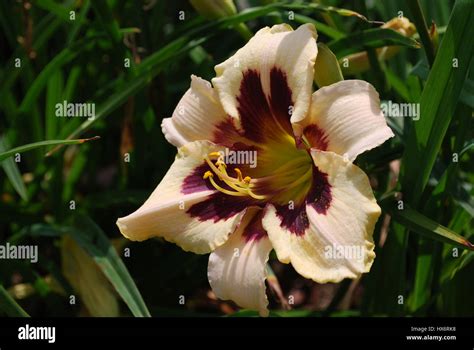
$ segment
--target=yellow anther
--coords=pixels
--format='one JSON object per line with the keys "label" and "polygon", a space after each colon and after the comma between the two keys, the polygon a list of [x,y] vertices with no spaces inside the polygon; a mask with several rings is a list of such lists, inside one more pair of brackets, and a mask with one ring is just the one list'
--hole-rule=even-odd
{"label": "yellow anther", "polygon": [[246,193],[236,191],[236,192],[225,189],[220,186],[214,181],[213,177],[210,177],[209,179],[211,183],[216,189],[225,194],[235,196],[246,196]]}
{"label": "yellow anther", "polygon": [[228,166],[224,163],[225,162],[221,160],[217,160],[215,164],[220,168],[221,167],[223,167],[225,170],[227,167]]}
{"label": "yellow anther", "polygon": [[203,179],[206,179],[210,177],[212,178],[213,177],[213,173],[210,171],[206,171],[203,176]]}
{"label": "yellow anther", "polygon": [[[256,199],[261,200],[265,199],[265,196],[256,194],[252,192],[250,183],[251,179],[249,176],[243,177],[242,172],[237,168],[234,169],[237,174],[237,178],[229,176],[226,170],[227,166],[223,159],[222,153],[218,152],[211,152],[204,159],[211,169],[205,172],[203,176],[204,179],[209,179],[214,188],[223,193],[234,196],[249,196]],[[214,174],[218,176],[219,180],[226,184],[231,189],[225,189],[216,183],[213,178]],[[215,156],[219,158],[213,163],[209,158]]]}
{"label": "yellow anther", "polygon": [[241,170],[238,168],[234,168],[235,173],[236,172],[238,176],[238,180],[239,182],[243,181],[243,178]]}
{"label": "yellow anther", "polygon": [[222,155],[222,153],[218,152],[212,152],[207,155],[210,157],[221,157]]}

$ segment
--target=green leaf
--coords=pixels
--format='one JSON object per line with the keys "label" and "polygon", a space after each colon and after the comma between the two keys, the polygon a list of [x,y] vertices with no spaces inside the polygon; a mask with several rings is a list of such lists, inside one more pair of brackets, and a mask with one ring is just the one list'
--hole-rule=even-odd
{"label": "green leaf", "polygon": [[[73,6],[61,5],[56,2],[52,0],[36,0],[35,2],[35,6],[37,6],[49,12],[54,14],[65,22],[70,22],[70,16],[69,11],[73,9]],[[72,3],[74,2],[69,2]]]}
{"label": "green leaf", "polygon": [[[14,188],[23,200],[27,201],[28,199],[27,191],[20,172],[18,167],[14,160],[10,158],[1,163],[2,166],[7,175],[7,176],[11,183]],[[6,150],[8,146],[4,137],[0,136],[0,154]]]}
{"label": "green leaf", "polygon": [[[414,311],[422,311],[427,306],[431,295],[433,283],[437,283],[435,272],[440,270],[442,261],[441,256],[441,246],[431,240],[421,239],[419,243],[416,265],[415,282],[412,291],[412,297],[409,301],[410,308]],[[430,197],[424,206],[423,210],[428,216],[443,219],[443,204],[446,200],[449,194],[453,194],[460,184],[457,180],[457,175],[459,168],[459,162],[451,162],[439,180],[432,192]],[[457,129],[453,148],[453,152],[458,152],[460,158],[462,155],[462,146],[469,130],[472,112],[470,108],[459,102],[455,114],[457,122]],[[464,198],[459,195],[455,195],[456,198]],[[472,199],[468,194],[467,200]]]}
{"label": "green leaf", "polygon": [[60,69],[56,71],[56,72],[52,74],[47,83],[46,96],[45,113],[45,117],[44,115],[46,129],[45,136],[46,139],[53,139],[57,137],[58,129],[58,118],[55,114],[55,107],[57,103],[62,103],[61,96],[63,89],[63,75]]}
{"label": "green leaf", "polygon": [[109,3],[105,0],[92,0],[92,6],[95,13],[99,19],[100,24],[102,25],[107,33],[114,43],[119,43],[122,37],[122,35],[119,30],[119,27],[113,16],[111,8],[109,7]]}
{"label": "green leaf", "polygon": [[81,28],[87,21],[87,17],[86,17],[90,8],[90,0],[86,0],[82,2],[82,7],[80,12],[75,21],[73,21],[72,27],[69,31],[69,32],[67,41],[70,46],[73,43]]}
{"label": "green leaf", "polygon": [[76,242],[92,257],[112,284],[132,312],[135,317],[151,317],[150,313],[133,279],[104,232],[91,220],[87,217],[78,214],[74,219],[73,226],[67,233],[71,235]]}
{"label": "green leaf", "polygon": [[0,162],[18,153],[22,153],[30,150],[35,149],[46,146],[59,145],[66,145],[81,144],[88,141],[95,140],[99,138],[98,136],[86,139],[66,140],[50,140],[37,142],[17,147],[4,152],[0,152]]}
{"label": "green leaf", "polygon": [[69,72],[67,80],[65,87],[63,91],[62,99],[68,101],[72,100],[75,92],[77,88],[78,82],[81,75],[82,69],[80,66],[74,66]]}
{"label": "green leaf", "polygon": [[[470,25],[474,20],[474,2],[466,0],[460,0],[456,3],[437,55],[420,100],[420,119],[413,123],[408,139],[407,146],[402,161],[403,165],[401,173],[402,189],[408,202],[417,207],[428,180],[443,139],[452,117],[466,77],[474,49],[474,45],[466,45],[474,35],[474,26]],[[453,58],[457,58],[457,66],[453,67]]]}
{"label": "green leaf", "polygon": [[[375,250],[376,258],[370,273],[366,277],[366,293],[364,293],[364,298],[362,308],[363,315],[384,314],[391,316],[400,316],[405,315],[404,310],[404,304],[398,302],[401,295],[405,298],[406,290],[406,279],[405,274],[407,267],[407,260],[399,253],[404,251],[407,244],[408,236],[405,232],[405,228],[397,222],[392,221],[388,236],[382,247],[376,246]],[[383,293],[380,293],[380,286],[384,286]],[[381,224],[376,224],[379,228]],[[375,232],[380,231],[376,229]]]}
{"label": "green leaf", "polygon": [[372,49],[393,45],[398,45],[413,48],[420,48],[419,43],[415,40],[407,37],[391,29],[381,28],[377,28],[375,29],[370,29],[348,35],[343,38],[337,40],[331,41],[328,45],[338,58],[341,58],[353,53],[365,51],[369,48],[374,48]]}
{"label": "green leaf", "polygon": [[455,232],[444,226],[430,219],[411,207],[406,203],[404,203],[403,208],[399,210],[397,207],[398,204],[394,197],[390,196],[382,200],[379,204],[392,215],[393,219],[402,224],[411,231],[415,232],[431,239],[451,244],[464,249],[474,250],[474,245],[465,238],[459,235]]}
{"label": "green leaf", "polygon": [[[474,109],[474,83],[471,79],[467,78],[466,79],[459,98],[461,102]],[[429,72],[429,68],[424,61],[419,61],[413,68],[410,73],[413,74],[424,80],[428,79]]]}
{"label": "green leaf", "polygon": [[359,13],[352,10],[342,8],[338,8],[333,6],[328,6],[316,3],[294,3],[290,4],[275,4],[275,6],[285,9],[292,10],[311,10],[324,13],[334,13],[344,17],[354,17],[365,22],[369,22],[366,17]]}
{"label": "green leaf", "polygon": [[[170,60],[177,55],[180,55],[201,44],[205,39],[188,42],[187,38],[180,38],[151,56],[138,66],[138,75],[133,77],[117,92],[111,96],[97,108],[97,112],[95,118],[85,121],[67,136],[68,140],[79,136],[99,120],[107,116],[117,108],[121,106],[128,98],[145,87],[159,72],[160,65]],[[59,146],[50,151],[53,153],[61,147]],[[117,83],[121,80],[118,77]]]}
{"label": "green leaf", "polygon": [[4,312],[7,316],[12,317],[29,317],[28,313],[15,301],[1,283],[0,286],[0,311]]}
{"label": "green leaf", "polygon": [[[69,139],[77,137],[90,128],[94,123],[103,118],[107,116],[113,111],[124,103],[128,98],[130,96],[141,90],[150,80],[149,76],[145,74],[140,76],[133,79],[122,89],[110,97],[103,103],[97,108],[97,112],[94,118],[86,120],[67,137]],[[54,152],[61,147],[56,147],[51,151]]]}
{"label": "green leaf", "polygon": [[388,82],[402,99],[406,101],[410,101],[410,93],[409,89],[403,80],[390,69],[391,68],[386,67],[385,70],[386,77]]}
{"label": "green leaf", "polygon": [[416,28],[424,47],[428,61],[432,66],[435,56],[435,51],[434,46],[431,40],[423,13],[420,4],[418,0],[406,0],[407,5],[412,15]]}
{"label": "green leaf", "polygon": [[52,237],[57,238],[55,237],[60,237],[61,233],[54,227],[50,225],[46,224],[33,224],[33,225],[25,227],[17,233],[16,233],[9,238],[8,241],[11,244],[16,245],[28,237],[36,238],[41,237],[47,237],[51,238]]}
{"label": "green leaf", "polygon": [[474,306],[474,300],[472,296],[474,292],[474,285],[472,282],[472,277],[474,270],[473,258],[474,256],[473,252],[463,252],[461,256],[454,257],[452,251],[448,251],[445,258],[444,262],[441,285],[437,307],[439,313],[444,316],[469,317],[472,313]]}
{"label": "green leaf", "polygon": [[322,33],[333,39],[340,39],[346,36],[345,35],[344,33],[339,31],[338,30],[318,21],[317,21],[310,17],[294,13],[294,21],[301,24],[310,23],[312,23],[315,27],[319,33]]}
{"label": "green leaf", "polygon": [[[18,47],[15,51],[6,65],[6,73],[0,78],[0,95],[2,98],[13,85],[20,74],[29,62],[26,57],[25,51],[22,47]],[[59,27],[61,23],[61,19],[53,19],[54,15],[48,14],[37,24],[37,32],[39,33],[35,38],[32,47],[36,51],[40,50],[43,46]],[[26,64],[22,64],[21,67],[15,67],[15,58],[19,58]]]}
{"label": "green leaf", "polygon": [[53,73],[55,73],[58,69],[74,59],[78,54],[84,50],[89,42],[82,42],[82,43],[72,46],[63,50],[58,54],[46,65],[30,87],[19,108],[20,114],[25,114],[31,111],[38,97]]}
{"label": "green leaf", "polygon": [[464,103],[470,107],[474,109],[474,83],[470,78],[466,79],[465,83],[461,92],[460,100]]}

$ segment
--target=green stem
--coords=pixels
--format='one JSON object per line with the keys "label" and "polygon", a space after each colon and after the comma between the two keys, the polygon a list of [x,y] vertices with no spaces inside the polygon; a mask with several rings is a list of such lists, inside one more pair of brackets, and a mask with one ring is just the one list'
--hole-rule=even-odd
{"label": "green stem", "polygon": [[367,53],[370,65],[373,75],[375,84],[378,91],[382,93],[386,92],[385,79],[385,75],[378,58],[375,49],[371,48],[369,48],[368,50],[367,48]]}
{"label": "green stem", "polygon": [[430,37],[424,16],[422,11],[421,6],[418,0],[407,0],[406,3],[412,14],[415,25],[420,37],[422,43],[430,66],[432,66],[434,62],[435,56],[435,52],[433,44]]}

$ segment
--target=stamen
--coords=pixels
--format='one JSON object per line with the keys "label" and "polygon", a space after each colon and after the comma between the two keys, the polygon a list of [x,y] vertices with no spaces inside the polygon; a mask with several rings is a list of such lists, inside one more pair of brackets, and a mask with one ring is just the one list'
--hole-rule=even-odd
{"label": "stamen", "polygon": [[219,152],[212,152],[207,155],[210,157],[218,157],[218,158],[222,156],[223,155]]}
{"label": "stamen", "polygon": [[220,186],[214,181],[213,177],[212,175],[209,179],[212,185],[218,190],[223,193],[234,196],[246,196],[246,194],[241,192],[236,192],[230,191],[225,189]]}
{"label": "stamen", "polygon": [[214,174],[210,171],[206,171],[204,175],[203,174],[203,179],[205,179],[209,178],[210,181],[213,186],[220,191],[229,195],[240,196],[244,196],[245,194],[239,192],[235,192],[229,191],[223,188],[216,183],[215,182],[213,179]]}
{"label": "stamen", "polygon": [[[221,192],[229,195],[240,196],[249,196],[258,200],[265,199],[265,196],[255,194],[251,189],[251,178],[247,175],[244,179],[242,173],[239,168],[234,169],[237,174],[237,178],[230,177],[226,170],[227,166],[223,160],[221,153],[217,152],[211,152],[208,156],[204,158],[212,170],[219,178],[223,182],[230,187],[235,190],[235,192],[223,188],[216,183],[213,178],[214,174],[210,171],[206,171],[204,175],[203,174],[203,179],[209,179],[211,183],[215,188]],[[219,156],[214,165],[209,157]]]}
{"label": "stamen", "polygon": [[241,181],[243,181],[242,173],[239,168],[235,168],[234,170],[237,174],[238,175],[238,179],[239,183]]}
{"label": "stamen", "polygon": [[220,159],[218,159],[215,164],[216,165],[220,168],[222,167],[222,168],[226,169],[227,167],[227,165]]}

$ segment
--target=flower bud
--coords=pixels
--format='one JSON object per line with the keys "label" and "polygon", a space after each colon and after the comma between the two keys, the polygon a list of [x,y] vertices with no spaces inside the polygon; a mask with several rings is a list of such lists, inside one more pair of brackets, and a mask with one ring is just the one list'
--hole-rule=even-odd
{"label": "flower bud", "polygon": [[344,80],[337,58],[334,54],[326,45],[322,43],[318,43],[318,54],[316,59],[315,68],[314,79],[319,88],[321,87],[333,84],[340,81]]}
{"label": "flower bud", "polygon": [[[352,54],[342,59],[341,62],[343,72],[347,75],[353,75],[367,71],[370,67],[367,51]],[[381,28],[394,30],[407,37],[411,37],[416,31],[414,24],[404,17],[396,17],[381,26]],[[399,52],[400,48],[399,46],[386,46],[381,48],[376,49],[377,58],[380,60],[387,60],[393,57]]]}
{"label": "flower bud", "polygon": [[199,14],[208,19],[216,19],[225,17],[233,15],[237,13],[237,10],[232,0],[190,0],[190,3]]}

